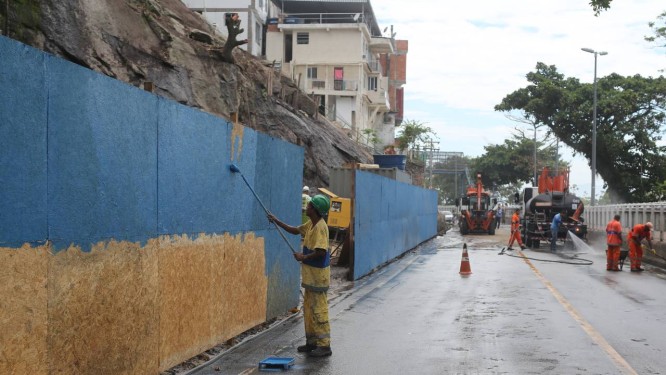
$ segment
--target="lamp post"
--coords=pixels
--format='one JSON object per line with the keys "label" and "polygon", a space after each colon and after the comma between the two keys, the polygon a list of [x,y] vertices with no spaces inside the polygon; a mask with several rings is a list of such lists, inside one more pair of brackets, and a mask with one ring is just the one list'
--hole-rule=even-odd
{"label": "lamp post", "polygon": [[594,54],[594,87],[593,110],[593,121],[592,144],[591,169],[591,205],[594,206],[595,204],[595,188],[596,166],[596,143],[597,123],[597,56],[599,55],[603,56],[609,54],[604,51],[596,51],[592,49],[588,48],[581,48],[581,50],[590,53]]}

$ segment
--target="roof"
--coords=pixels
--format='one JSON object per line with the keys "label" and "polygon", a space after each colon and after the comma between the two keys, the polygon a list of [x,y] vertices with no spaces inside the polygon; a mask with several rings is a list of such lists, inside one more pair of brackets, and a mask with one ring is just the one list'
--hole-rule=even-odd
{"label": "roof", "polygon": [[[283,11],[281,12],[286,14],[305,13],[315,13],[319,14],[332,13],[345,13],[354,14],[358,13],[363,15],[362,20],[367,24],[372,36],[381,36],[381,32],[376,20],[374,12],[371,5],[370,0],[272,0],[273,3]],[[353,23],[354,21],[350,18],[349,22],[344,23]],[[343,23],[339,21],[329,23]]]}

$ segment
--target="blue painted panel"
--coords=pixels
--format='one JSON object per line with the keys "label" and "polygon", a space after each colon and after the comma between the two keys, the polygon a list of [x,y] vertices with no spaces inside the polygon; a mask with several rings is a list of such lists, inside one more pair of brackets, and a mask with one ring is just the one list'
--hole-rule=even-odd
{"label": "blue painted panel", "polygon": [[436,192],[400,182],[366,172],[356,171],[355,209],[355,243],[353,276],[357,279],[367,274],[373,269],[415,247],[422,242],[436,235],[437,203],[437,196]]}
{"label": "blue painted panel", "polygon": [[[300,224],[301,189],[303,165],[303,150],[299,147],[276,139],[263,134],[258,134],[257,143],[255,190],[269,210],[282,220],[293,225]],[[286,308],[295,307],[298,303],[300,283],[300,265],[293,257],[291,249],[277,231],[273,225],[268,222],[265,215],[260,215],[252,226],[266,228],[266,271],[269,276],[269,290],[267,304],[267,315],[271,317],[283,313]],[[291,235],[283,231],[285,237],[296,251],[300,251],[300,236]]]}
{"label": "blue painted panel", "polygon": [[[227,137],[235,144],[232,157],[230,149],[228,156],[229,158],[229,164],[233,163],[240,169],[240,173],[233,173],[228,170],[226,171],[228,180],[229,193],[223,204],[223,211],[233,214],[232,221],[228,223],[229,230],[238,231],[244,231],[258,229],[251,226],[254,220],[256,222],[258,216],[266,217],[263,209],[252,192],[253,189],[256,192],[255,186],[257,138],[257,132],[248,128],[244,129],[242,137],[242,147],[239,147],[238,140],[231,140],[232,128],[230,125]],[[265,204],[266,198],[261,196],[257,193],[261,201]],[[244,176],[247,184],[243,179]]]}
{"label": "blue painted panel", "polygon": [[156,148],[157,98],[153,95],[54,57],[47,57],[47,79],[49,90],[48,137],[49,141],[48,158],[49,168],[48,175],[49,225],[50,235],[57,250],[76,242],[87,250],[92,243],[105,239],[140,241],[155,236],[157,232],[157,156]]}
{"label": "blue painted panel", "polygon": [[46,196],[47,177],[46,152],[47,148],[46,133],[46,100],[44,57],[42,53],[34,49],[0,36],[0,107],[0,246],[16,247],[25,242],[38,243],[47,239],[47,201]]}
{"label": "blue painted panel", "polygon": [[158,147],[158,161],[159,211],[158,226],[160,234],[174,234],[221,233],[231,226],[238,218],[236,210],[231,211],[228,204],[231,188],[229,182],[231,176],[229,171],[230,157],[228,137],[230,125],[221,118],[160,98],[159,104]]}

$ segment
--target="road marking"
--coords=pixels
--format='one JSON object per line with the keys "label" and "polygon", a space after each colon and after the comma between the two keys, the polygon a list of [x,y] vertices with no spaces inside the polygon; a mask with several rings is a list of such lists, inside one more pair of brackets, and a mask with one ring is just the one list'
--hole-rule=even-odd
{"label": "road marking", "polygon": [[619,369],[627,374],[638,375],[638,374],[631,366],[605,339],[590,323],[586,321],[568,301],[540,272],[525,256],[520,249],[518,252],[523,259],[533,271],[539,279],[550,291],[553,295],[569,314],[574,318],[593,341],[602,348]]}

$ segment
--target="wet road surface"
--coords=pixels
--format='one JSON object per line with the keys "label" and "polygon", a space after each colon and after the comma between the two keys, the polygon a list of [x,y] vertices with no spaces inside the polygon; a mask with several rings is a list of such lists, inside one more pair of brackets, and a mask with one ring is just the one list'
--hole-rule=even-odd
{"label": "wet road surface", "polygon": [[[562,262],[581,263],[572,257],[531,250],[500,253],[508,237],[508,228],[502,228],[493,236],[479,235],[462,237],[455,230],[429,241],[373,274],[330,295],[333,356],[315,360],[296,352],[296,347],[304,343],[303,322],[299,313],[267,331],[234,347],[206,365],[193,370],[192,374],[259,374],[257,363],[268,356],[295,357],[295,365],[285,373],[304,374],[666,374],[666,324],[663,318],[666,306],[665,280],[656,272],[630,273],[626,264],[623,272],[606,272],[604,251],[588,249],[577,257],[594,261],[593,265],[575,265]],[[459,275],[463,242],[467,243],[472,275],[465,277]]]}

